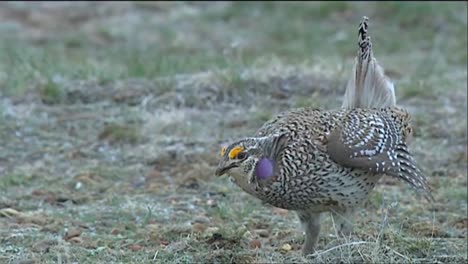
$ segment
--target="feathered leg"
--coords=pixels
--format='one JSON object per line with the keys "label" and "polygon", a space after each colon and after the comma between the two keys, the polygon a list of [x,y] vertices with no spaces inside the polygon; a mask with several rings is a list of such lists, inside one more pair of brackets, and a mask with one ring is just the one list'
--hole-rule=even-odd
{"label": "feathered leg", "polygon": [[305,231],[305,241],[303,245],[302,251],[305,256],[312,253],[315,251],[319,236],[320,231],[320,227],[321,213],[315,213],[304,211],[298,211],[297,213]]}

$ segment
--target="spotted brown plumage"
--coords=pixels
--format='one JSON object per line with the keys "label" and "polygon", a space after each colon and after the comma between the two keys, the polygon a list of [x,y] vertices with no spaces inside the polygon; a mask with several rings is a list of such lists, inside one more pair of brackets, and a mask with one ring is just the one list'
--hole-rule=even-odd
{"label": "spotted brown plumage", "polygon": [[359,27],[358,54],[355,66],[355,73],[348,84],[342,108],[335,110],[321,110],[310,107],[290,110],[279,114],[264,124],[253,136],[235,141],[222,149],[216,175],[229,174],[234,182],[246,192],[273,206],[296,211],[306,232],[306,236],[303,251],[306,255],[315,249],[320,229],[320,217],[323,212],[331,211],[340,232],[347,234],[352,231],[351,217],[355,208],[364,202],[379,180],[385,175],[404,180],[417,190],[423,192],[429,200],[433,200],[428,183],[409,150],[408,145],[412,137],[411,116],[405,109],[396,106],[393,85],[387,80],[372,54],[370,39],[367,35],[368,19],[364,17]]}
{"label": "spotted brown plumage", "polygon": [[[269,203],[282,208],[295,210],[308,208],[323,201],[330,201],[334,205],[345,207],[349,205],[357,205],[370,191],[381,176],[385,174],[403,179],[419,190],[424,190],[430,196],[430,190],[424,177],[416,165],[405,143],[407,136],[406,127],[408,126],[406,118],[406,111],[398,108],[374,109],[361,109],[324,111],[310,108],[303,108],[280,114],[278,117],[267,123],[257,131],[254,138],[268,137],[268,135],[281,135],[286,139],[285,146],[276,158],[278,170],[278,174],[274,181],[262,181],[252,177],[252,182],[258,190],[256,196]],[[260,142],[258,148],[263,147]]]}

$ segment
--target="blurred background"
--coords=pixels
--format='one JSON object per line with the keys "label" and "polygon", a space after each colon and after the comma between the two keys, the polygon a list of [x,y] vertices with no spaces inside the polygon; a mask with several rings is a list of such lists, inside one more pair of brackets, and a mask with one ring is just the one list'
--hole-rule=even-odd
{"label": "blurred background", "polygon": [[[235,139],[253,134],[263,123],[281,111],[304,106],[332,109],[340,106],[346,82],[350,76],[357,46],[357,27],[363,15],[369,17],[374,54],[396,86],[397,102],[413,114],[415,137],[411,149],[435,190],[434,210],[402,182],[384,178],[356,218],[356,233],[350,241],[364,241],[317,254],[314,261],[352,263],[419,262],[462,263],[467,261],[467,2],[461,2],[185,2],[1,2],[0,10],[0,263],[82,263],[86,262],[231,263],[305,261],[298,250],[304,240],[294,213],[267,206],[247,195],[225,178],[215,178],[213,174],[221,145]],[[325,217],[319,247],[324,250],[349,242],[336,238],[329,218]]]}

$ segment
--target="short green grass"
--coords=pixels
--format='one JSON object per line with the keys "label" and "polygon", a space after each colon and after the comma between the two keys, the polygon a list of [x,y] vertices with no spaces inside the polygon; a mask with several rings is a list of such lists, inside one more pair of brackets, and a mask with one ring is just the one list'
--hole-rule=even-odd
{"label": "short green grass", "polygon": [[[210,3],[198,2],[68,3],[61,7],[53,4],[10,2],[1,5],[0,77],[0,263],[261,263],[463,263],[467,261],[467,160],[466,103],[467,63],[467,3],[417,2],[228,2]],[[337,238],[330,217],[324,217],[318,252],[306,260],[299,254],[303,236],[294,213],[270,207],[248,195],[226,179],[212,176],[221,145],[233,139],[249,135],[275,114],[296,107],[311,106],[326,109],[339,107],[356,51],[356,27],[363,14],[370,17],[370,29],[376,57],[396,83],[397,102],[412,112],[416,137],[411,147],[435,191],[436,202],[432,207],[403,183],[390,179],[382,181],[356,216],[356,233],[351,238]],[[79,233],[73,239],[65,236],[73,229]]]}

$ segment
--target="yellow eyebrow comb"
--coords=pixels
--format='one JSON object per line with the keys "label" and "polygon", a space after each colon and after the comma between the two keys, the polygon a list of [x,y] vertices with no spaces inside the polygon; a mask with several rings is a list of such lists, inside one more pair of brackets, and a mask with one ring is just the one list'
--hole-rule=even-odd
{"label": "yellow eyebrow comb", "polygon": [[234,159],[237,155],[239,153],[244,150],[244,148],[240,146],[236,146],[236,147],[232,149],[229,153],[229,157],[230,159]]}

